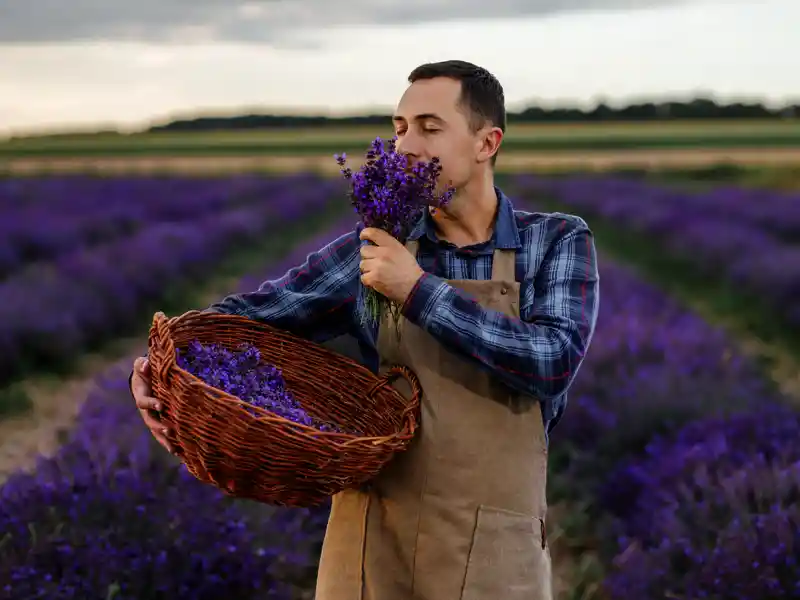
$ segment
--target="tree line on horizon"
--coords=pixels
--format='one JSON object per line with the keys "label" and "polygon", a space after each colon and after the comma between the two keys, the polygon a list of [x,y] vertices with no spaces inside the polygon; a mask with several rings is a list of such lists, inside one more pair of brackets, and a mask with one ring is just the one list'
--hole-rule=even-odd
{"label": "tree line on horizon", "polygon": [[[738,103],[721,104],[709,99],[698,98],[687,102],[649,102],[629,105],[617,108],[602,103],[589,110],[578,108],[547,108],[531,106],[517,112],[508,112],[507,117],[509,124],[522,123],[536,123],[599,122],[610,121],[635,122],[681,120],[789,119],[800,118],[800,104],[788,105],[778,108],[770,108],[761,103]],[[385,125],[390,116],[386,114],[335,117],[319,115],[246,114],[230,116],[204,116],[176,119],[149,127],[147,131],[183,131],[227,129],[323,127],[372,126]]]}
{"label": "tree line on horizon", "polygon": [[[575,107],[546,108],[538,106],[530,106],[520,111],[509,111],[506,116],[509,124],[520,124],[630,122],[660,122],[698,120],[759,120],[768,121],[800,119],[800,104],[789,104],[773,109],[761,103],[747,103],[741,102],[722,104],[710,99],[699,98],[689,101],[643,102],[615,108],[603,102],[588,110]],[[266,112],[225,116],[200,115],[171,118],[162,123],[155,123],[138,131],[138,133],[163,132],[183,132],[227,130],[312,128],[366,126],[382,127],[386,125],[392,117],[388,114],[374,114],[347,116],[272,114]],[[92,130],[65,130],[34,134],[10,135],[6,141],[28,138],[46,139],[51,138],[88,138],[99,135],[126,135],[112,127]]]}

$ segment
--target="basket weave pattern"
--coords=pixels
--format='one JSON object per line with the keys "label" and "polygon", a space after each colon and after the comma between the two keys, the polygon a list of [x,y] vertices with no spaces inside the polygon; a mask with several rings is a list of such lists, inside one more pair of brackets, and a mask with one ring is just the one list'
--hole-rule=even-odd
{"label": "basket weave pattern", "polygon": [[[154,396],[164,405],[160,416],[172,429],[169,440],[193,477],[216,486],[229,495],[281,506],[314,506],[345,488],[360,487],[376,475],[395,454],[406,449],[418,427],[421,390],[416,376],[405,367],[395,367],[381,377],[348,358],[289,333],[245,317],[193,311],[171,318],[156,312],[150,331],[149,350]],[[231,349],[247,341],[260,350],[262,361],[281,368],[288,389],[311,417],[360,434],[324,432],[296,423],[249,404],[211,386],[176,365],[176,348],[184,348],[194,339],[204,344],[215,343]],[[391,385],[398,379],[405,380],[408,399]]]}

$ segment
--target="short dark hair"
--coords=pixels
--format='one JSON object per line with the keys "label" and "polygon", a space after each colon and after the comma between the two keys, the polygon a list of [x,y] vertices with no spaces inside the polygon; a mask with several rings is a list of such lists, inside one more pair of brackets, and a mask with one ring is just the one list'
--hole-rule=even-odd
{"label": "short dark hair", "polygon": [[[470,116],[470,124],[474,131],[489,122],[492,126],[499,127],[505,134],[507,122],[504,91],[502,86],[495,76],[486,69],[465,61],[457,60],[450,60],[420,65],[413,70],[408,77],[409,83],[440,77],[445,77],[461,81],[461,103],[468,109]],[[492,164],[495,165],[497,153],[492,158]]]}

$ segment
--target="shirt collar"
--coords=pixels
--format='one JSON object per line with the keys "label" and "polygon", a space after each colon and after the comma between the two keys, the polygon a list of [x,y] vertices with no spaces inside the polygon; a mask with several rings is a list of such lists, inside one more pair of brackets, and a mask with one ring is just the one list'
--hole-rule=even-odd
{"label": "shirt collar", "polygon": [[[513,206],[510,200],[496,185],[494,189],[498,200],[498,208],[494,224],[492,237],[490,242],[491,248],[502,249],[521,249],[521,243]],[[436,233],[433,219],[427,209],[417,222],[409,236],[408,240],[418,240],[425,235],[429,240],[435,243],[440,242]]]}

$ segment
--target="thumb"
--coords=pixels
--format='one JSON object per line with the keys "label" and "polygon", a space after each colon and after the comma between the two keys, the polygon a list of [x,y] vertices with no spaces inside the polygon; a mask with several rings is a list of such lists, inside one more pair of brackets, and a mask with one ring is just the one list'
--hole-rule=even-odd
{"label": "thumb", "polygon": [[150,371],[150,365],[148,359],[143,357],[138,357],[135,362],[135,368],[140,374],[144,375],[148,375]]}

